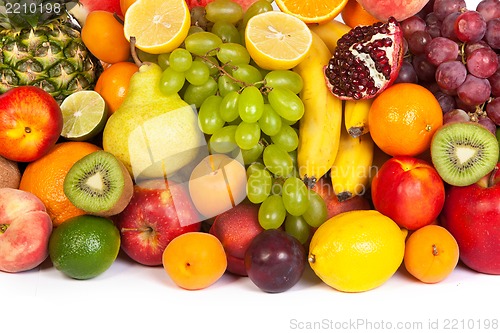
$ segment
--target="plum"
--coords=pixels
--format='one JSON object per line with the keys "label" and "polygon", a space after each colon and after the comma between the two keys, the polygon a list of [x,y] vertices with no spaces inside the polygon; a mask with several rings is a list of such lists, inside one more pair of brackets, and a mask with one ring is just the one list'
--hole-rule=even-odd
{"label": "plum", "polygon": [[262,290],[269,293],[277,293],[285,291],[293,287],[301,278],[305,269],[306,257],[305,247],[295,238],[284,231],[279,229],[268,229],[256,236],[252,241],[245,254],[245,266],[248,276],[253,283]]}

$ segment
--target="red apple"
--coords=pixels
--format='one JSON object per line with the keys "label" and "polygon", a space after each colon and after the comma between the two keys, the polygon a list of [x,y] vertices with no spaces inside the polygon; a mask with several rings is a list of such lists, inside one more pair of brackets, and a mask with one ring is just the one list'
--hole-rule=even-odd
{"label": "red apple", "polygon": [[443,207],[445,194],[444,184],[438,173],[431,164],[423,160],[413,157],[400,156],[402,157],[394,157],[385,162],[379,170],[372,182],[371,189],[372,199],[375,209],[394,220],[399,226],[411,230],[415,230],[426,225],[430,224],[437,218]]}
{"label": "red apple", "polygon": [[332,184],[326,179],[322,176],[316,183],[312,190],[316,191],[323,199],[327,207],[328,215],[328,219],[343,212],[354,210],[367,210],[371,209],[369,201],[363,196],[359,195],[354,196],[347,200],[340,202],[336,194],[334,193]]}
{"label": "red apple", "polygon": [[8,159],[19,162],[31,162],[45,155],[55,144],[59,138],[63,127],[63,118],[59,105],[51,95],[40,88],[32,86],[22,86],[11,89],[0,96],[0,154]]}
{"label": "red apple", "polygon": [[154,179],[141,182],[134,186],[134,192],[130,202],[122,212],[114,217],[117,226],[121,234],[121,248],[129,257],[139,263],[149,266],[158,266],[162,264],[162,254],[169,242],[176,237],[187,232],[200,231],[201,223],[197,212],[189,197],[186,188],[179,184],[161,179]]}
{"label": "red apple", "polygon": [[248,201],[244,201],[231,209],[217,216],[211,227],[209,232],[218,238],[222,243],[226,253],[228,261],[227,270],[232,273],[243,276],[247,276],[244,261],[245,253],[251,242],[254,238],[264,230],[260,225],[258,221],[258,214],[259,206]]}
{"label": "red apple", "polygon": [[53,226],[51,219],[47,213],[46,208],[40,199],[34,195],[28,192],[16,189],[8,188],[1,188],[0,194],[0,270],[13,273],[29,270],[34,268],[41,264],[48,256],[48,245]]}
{"label": "red apple", "polygon": [[120,0],[80,0],[78,4],[74,7],[70,9],[70,13],[82,24],[84,24],[87,16],[90,12],[98,10],[102,10],[118,14],[116,15],[122,16],[122,13],[120,4]]}
{"label": "red apple", "polygon": [[460,251],[460,259],[468,267],[481,273],[500,275],[500,162],[494,170],[474,184],[462,187],[456,186],[451,186],[447,189],[444,207],[440,216],[440,223],[456,238]]}

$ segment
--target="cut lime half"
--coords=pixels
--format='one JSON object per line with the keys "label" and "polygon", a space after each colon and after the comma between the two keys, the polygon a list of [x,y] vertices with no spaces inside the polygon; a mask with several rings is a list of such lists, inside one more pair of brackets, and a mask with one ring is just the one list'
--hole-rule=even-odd
{"label": "cut lime half", "polygon": [[93,137],[102,131],[107,118],[107,109],[105,101],[99,93],[91,90],[77,91],[65,98],[60,107],[63,115],[63,127],[61,136],[70,140],[79,141],[84,141]]}

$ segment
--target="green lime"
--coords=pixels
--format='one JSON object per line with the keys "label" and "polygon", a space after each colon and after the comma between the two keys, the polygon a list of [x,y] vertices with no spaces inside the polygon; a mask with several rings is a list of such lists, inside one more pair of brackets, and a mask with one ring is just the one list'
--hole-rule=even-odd
{"label": "green lime", "polygon": [[49,255],[56,269],[73,278],[78,279],[89,279],[97,276],[104,272],[110,267],[117,257],[120,247],[120,236],[119,231],[112,221],[107,218],[89,215],[83,215],[71,218],[55,228],[51,235],[49,242]]}
{"label": "green lime", "polygon": [[70,140],[79,141],[85,141],[95,136],[103,130],[107,117],[107,109],[105,101],[101,95],[95,91],[91,90],[84,90],[73,93],[64,99],[60,106],[63,117],[63,127],[61,136]]}

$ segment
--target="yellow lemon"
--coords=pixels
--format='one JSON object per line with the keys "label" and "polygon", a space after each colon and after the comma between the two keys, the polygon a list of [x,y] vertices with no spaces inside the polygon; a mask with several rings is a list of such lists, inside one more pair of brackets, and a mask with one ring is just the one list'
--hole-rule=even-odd
{"label": "yellow lemon", "polygon": [[129,42],[132,36],[136,39],[135,46],[142,51],[154,54],[168,53],[181,45],[188,33],[191,23],[189,9],[185,0],[138,0],[128,8],[124,18],[124,34]]}
{"label": "yellow lemon", "polygon": [[406,233],[391,219],[374,210],[357,210],[339,214],[326,221],[316,231],[311,240],[308,259],[310,266],[319,278],[328,285],[340,291],[349,292],[362,292],[381,286],[395,273],[402,263],[404,255]]}
{"label": "yellow lemon", "polygon": [[249,20],[245,30],[245,44],[250,55],[257,65],[263,69],[274,70],[284,70],[293,68],[301,62],[306,56],[309,51],[312,44],[312,35],[310,30],[304,22],[294,16],[278,11],[269,11],[254,16]]}

